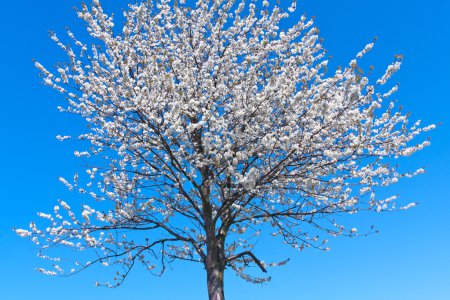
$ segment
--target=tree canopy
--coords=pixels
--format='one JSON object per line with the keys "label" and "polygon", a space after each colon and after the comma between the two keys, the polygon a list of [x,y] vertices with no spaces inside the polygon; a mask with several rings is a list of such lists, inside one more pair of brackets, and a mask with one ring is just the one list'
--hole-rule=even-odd
{"label": "tree canopy", "polygon": [[[410,125],[408,115],[396,108],[392,96],[399,86],[386,87],[387,80],[401,67],[401,58],[396,58],[379,79],[371,80],[358,68],[359,61],[375,44],[370,42],[346,67],[331,72],[327,69],[328,59],[313,21],[303,16],[290,28],[283,29],[282,20],[296,12],[295,0],[286,12],[269,1],[198,1],[194,4],[166,0],[138,1],[124,12],[124,26],[116,30],[112,16],[105,13],[98,0],[88,6],[83,4],[77,15],[86,22],[90,44],[79,40],[68,30],[70,45],[54,33],[50,36],[67,55],[68,61],[52,71],[36,62],[45,83],[65,96],[68,102],[60,110],[80,115],[88,125],[88,131],[74,138],[86,141],[89,147],[74,153],[92,163],[86,170],[88,176],[75,175],[73,180],[60,179],[68,188],[90,196],[94,204],[84,204],[79,214],[61,199],[53,213],[38,213],[50,223],[44,230],[32,222],[29,230],[17,229],[19,235],[30,238],[43,249],[39,256],[51,260],[54,269],[37,269],[48,275],[69,275],[96,264],[116,266],[118,271],[113,283],[103,284],[112,287],[121,284],[135,264],[140,263],[153,272],[162,273],[167,263],[178,259],[199,262],[205,265],[210,299],[223,299],[223,276],[225,268],[229,268],[248,281],[260,283],[270,278],[246,272],[246,268],[253,263],[265,274],[267,267],[284,263],[268,263],[259,257],[253,240],[265,234],[299,250],[309,247],[328,250],[326,236],[357,235],[357,228],[346,228],[338,220],[338,215],[366,210],[379,212],[395,208],[395,197],[381,198],[376,195],[377,188],[396,183],[399,179],[423,173],[423,169],[403,173],[398,170],[397,159],[414,153],[429,145],[429,140],[416,141],[415,137],[435,126],[420,126],[420,120]],[[47,255],[44,251],[56,246],[87,253],[69,261]],[[70,135],[57,137],[62,140],[71,139]],[[413,203],[401,207],[410,208]]]}

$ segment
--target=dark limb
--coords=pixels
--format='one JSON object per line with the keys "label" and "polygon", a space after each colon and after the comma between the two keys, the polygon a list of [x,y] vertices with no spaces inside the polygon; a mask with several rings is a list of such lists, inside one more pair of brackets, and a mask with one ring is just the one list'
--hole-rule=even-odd
{"label": "dark limb", "polygon": [[260,269],[265,273],[267,273],[267,271],[266,269],[259,259],[250,251],[246,251],[239,253],[239,254],[228,257],[226,261],[227,263],[230,262],[234,261],[240,258],[245,256],[249,256],[253,262],[257,264]]}

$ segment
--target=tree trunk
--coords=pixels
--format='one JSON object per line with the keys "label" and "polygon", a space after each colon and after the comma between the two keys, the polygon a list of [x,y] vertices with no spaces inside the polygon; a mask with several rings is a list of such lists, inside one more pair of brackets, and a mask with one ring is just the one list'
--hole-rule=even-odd
{"label": "tree trunk", "polygon": [[224,300],[224,269],[217,263],[210,267],[207,267],[207,284],[208,290],[209,300]]}
{"label": "tree trunk", "polygon": [[225,256],[223,250],[223,240],[217,240],[214,238],[214,242],[211,243],[206,256],[205,265],[207,276],[207,286],[208,290],[209,300],[225,300],[224,291],[224,280],[225,260]]}
{"label": "tree trunk", "polygon": [[[225,242],[225,235],[216,236],[215,228],[215,224],[213,221],[212,207],[210,201],[210,187],[208,184],[204,184],[201,191],[202,201],[202,210],[205,222],[204,227],[206,235],[207,252],[204,263],[207,274],[207,284],[209,300],[224,300],[224,272],[226,263],[225,258],[224,246]],[[205,168],[201,171],[204,182],[208,182],[209,176],[208,169]]]}

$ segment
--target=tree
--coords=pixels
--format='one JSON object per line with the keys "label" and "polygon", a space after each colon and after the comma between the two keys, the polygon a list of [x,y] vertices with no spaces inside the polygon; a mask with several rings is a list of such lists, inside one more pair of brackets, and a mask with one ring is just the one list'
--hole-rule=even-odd
{"label": "tree", "polygon": [[[60,110],[82,115],[88,125],[88,131],[76,138],[85,141],[90,147],[74,153],[96,166],[87,168],[88,178],[60,179],[70,190],[74,189],[97,201],[97,209],[83,204],[80,214],[61,199],[52,214],[38,213],[51,224],[42,231],[32,222],[29,230],[17,229],[18,234],[31,239],[42,248],[40,256],[52,262],[54,270],[38,269],[42,273],[53,275],[70,275],[97,264],[116,266],[118,270],[114,284],[102,283],[110,287],[119,286],[137,262],[154,272],[163,273],[168,261],[185,260],[202,263],[206,269],[209,300],[224,300],[224,270],[229,267],[246,280],[259,284],[271,278],[257,277],[246,268],[253,264],[266,274],[267,267],[285,262],[267,264],[258,257],[251,239],[261,235],[271,236],[299,250],[309,247],[327,250],[326,243],[319,235],[355,236],[358,230],[342,226],[336,218],[340,214],[395,209],[393,197],[381,199],[374,193],[381,187],[421,173],[424,169],[402,174],[395,163],[397,159],[423,149],[429,141],[415,142],[413,138],[435,126],[420,127],[420,121],[409,126],[407,117],[389,99],[399,86],[385,88],[386,81],[400,68],[401,59],[397,57],[382,76],[371,85],[358,66],[359,61],[374,45],[369,43],[347,67],[338,69],[328,77],[326,55],[312,21],[304,17],[284,32],[279,24],[290,14],[267,1],[199,1],[194,5],[166,0],[142,1],[129,6],[121,32],[115,30],[113,19],[104,12],[98,0],[94,0],[90,7],[84,5],[77,15],[86,22],[92,45],[81,42],[68,30],[72,45],[67,45],[54,33],[50,36],[68,56],[68,63],[57,66],[54,73],[37,63],[44,82],[66,96],[68,105]],[[48,247],[66,247],[85,253],[83,261],[69,261],[47,255]],[[296,9],[294,1],[288,10],[292,14]],[[63,141],[70,136],[58,136]]]}

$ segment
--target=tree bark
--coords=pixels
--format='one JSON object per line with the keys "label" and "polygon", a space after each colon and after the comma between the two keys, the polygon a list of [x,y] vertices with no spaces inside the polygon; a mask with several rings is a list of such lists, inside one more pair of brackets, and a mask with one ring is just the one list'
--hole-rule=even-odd
{"label": "tree bark", "polygon": [[[209,300],[224,300],[224,272],[226,263],[225,258],[224,246],[225,242],[225,235],[216,236],[215,222],[213,220],[212,206],[210,200],[210,188],[209,181],[210,175],[208,167],[203,167],[201,170],[203,181],[200,192],[202,201],[202,210],[204,221],[204,227],[206,235],[207,252],[205,261],[204,262],[205,268],[207,272],[207,284]],[[198,141],[199,147],[199,153],[203,153],[201,142],[201,136],[200,134],[194,139]]]}
{"label": "tree bark", "polygon": [[209,300],[225,300],[224,291],[224,282],[225,260],[225,254],[223,249],[224,241],[223,239],[218,239],[214,236],[208,248],[208,251],[206,256],[205,265],[207,276],[207,286],[208,290]]}
{"label": "tree bark", "polygon": [[225,299],[224,294],[224,268],[220,266],[221,265],[217,262],[211,266],[207,266],[206,270],[207,272],[207,284],[208,290],[209,300],[223,300]]}

